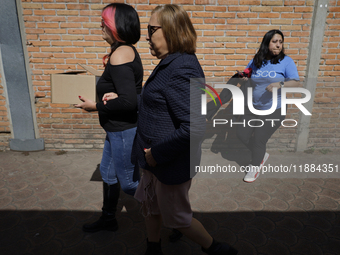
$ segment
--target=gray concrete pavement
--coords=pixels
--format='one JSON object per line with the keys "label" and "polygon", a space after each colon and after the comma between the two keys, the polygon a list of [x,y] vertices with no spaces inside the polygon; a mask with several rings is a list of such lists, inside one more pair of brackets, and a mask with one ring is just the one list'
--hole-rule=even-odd
{"label": "gray concrete pavement", "polygon": [[[34,255],[71,254],[98,254],[137,255],[144,254],[146,246],[145,226],[138,202],[128,195],[121,194],[117,216],[120,228],[116,233],[104,231],[92,234],[82,232],[82,225],[99,217],[102,203],[102,185],[98,168],[101,157],[101,151],[92,151],[57,153],[53,151],[26,153],[6,151],[0,153],[0,254],[30,254]],[[243,173],[239,173],[195,177],[190,193],[190,197],[194,214],[217,240],[228,242],[240,250],[239,255],[261,254],[280,255],[290,254],[323,255],[340,254],[340,179],[335,175],[301,175],[293,174],[281,176],[264,174],[253,183],[249,184],[242,181]],[[272,152],[267,164],[273,165],[332,164],[340,166],[340,154],[336,152],[305,154],[307,153]],[[167,240],[170,230],[163,228],[162,233],[162,243],[164,254],[189,255],[203,254],[198,246],[186,238],[172,244]],[[238,167],[246,164],[245,153],[227,154],[223,155],[206,152],[203,156],[206,161]]]}

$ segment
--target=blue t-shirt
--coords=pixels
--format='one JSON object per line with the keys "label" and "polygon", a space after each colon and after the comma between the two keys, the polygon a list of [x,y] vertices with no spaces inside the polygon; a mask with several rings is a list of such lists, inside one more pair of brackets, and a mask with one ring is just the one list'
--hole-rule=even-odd
{"label": "blue t-shirt", "polygon": [[[262,110],[267,110],[271,108],[272,104],[272,92],[267,91],[266,88],[269,84],[282,81],[295,80],[299,80],[298,72],[295,64],[292,58],[285,56],[283,60],[279,61],[277,64],[273,64],[268,61],[259,68],[257,68],[254,64],[252,59],[247,66],[247,68],[252,68],[251,82],[253,89],[253,105],[255,109]],[[278,89],[278,100],[277,109],[281,108],[281,89]]]}

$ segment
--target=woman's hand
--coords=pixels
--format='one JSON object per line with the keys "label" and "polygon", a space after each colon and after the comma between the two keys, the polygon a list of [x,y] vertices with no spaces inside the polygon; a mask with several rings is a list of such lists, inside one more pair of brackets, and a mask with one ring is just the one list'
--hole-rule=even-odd
{"label": "woman's hand", "polygon": [[83,97],[79,96],[79,98],[82,102],[82,103],[74,105],[75,107],[85,109],[83,110],[90,111],[95,111],[97,110],[96,105],[97,104],[93,101],[89,99],[87,99]]}
{"label": "woman's hand", "polygon": [[144,149],[146,161],[149,166],[154,167],[158,164],[157,163],[153,157],[151,152],[151,148],[147,149]]}
{"label": "woman's hand", "polygon": [[252,68],[248,67],[250,68],[247,68],[242,72],[237,71],[239,78],[243,79],[241,80],[243,81],[247,81],[249,77],[250,78],[251,78],[252,70]]}
{"label": "woman's hand", "polygon": [[278,82],[274,82],[276,83],[272,83],[266,87],[266,90],[270,92],[273,92],[273,88],[279,88],[277,89],[281,88],[280,83]]}
{"label": "woman's hand", "polygon": [[113,92],[109,92],[111,93],[105,93],[102,99],[102,100],[105,106],[107,103],[107,101],[112,100],[118,97],[119,96],[115,93]]}
{"label": "woman's hand", "polygon": [[247,81],[248,79],[248,78],[244,73],[237,71],[238,75],[239,78],[243,81]]}

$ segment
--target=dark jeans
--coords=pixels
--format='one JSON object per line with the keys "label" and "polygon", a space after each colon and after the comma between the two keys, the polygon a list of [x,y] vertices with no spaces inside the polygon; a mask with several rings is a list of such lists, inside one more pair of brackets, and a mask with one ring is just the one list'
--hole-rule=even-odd
{"label": "dark jeans", "polygon": [[132,128],[123,131],[117,132],[106,132],[107,134],[106,139],[104,144],[103,155],[102,160],[100,166],[100,170],[103,181],[108,184],[111,185],[115,184],[119,182],[121,187],[124,192],[130,195],[134,195],[136,189],[138,185],[139,181],[135,179],[135,165],[131,163],[131,153],[134,137],[136,133],[136,128]]}
{"label": "dark jeans", "polygon": [[[277,129],[281,126],[281,123],[286,117],[281,115],[281,108],[275,110],[272,114],[264,116],[256,115],[252,113],[248,110],[245,115],[241,117],[241,122],[245,121],[245,128],[243,125],[239,125],[237,132],[238,137],[247,147],[252,153],[252,166],[259,166],[263,160],[266,150],[266,145],[269,139]],[[277,119],[273,123],[270,121],[266,121],[266,119]],[[248,125],[248,121],[253,119],[257,119],[257,121],[251,121],[250,124],[251,126]],[[262,126],[260,127],[250,127],[252,126]],[[274,126],[271,125],[274,123]]]}

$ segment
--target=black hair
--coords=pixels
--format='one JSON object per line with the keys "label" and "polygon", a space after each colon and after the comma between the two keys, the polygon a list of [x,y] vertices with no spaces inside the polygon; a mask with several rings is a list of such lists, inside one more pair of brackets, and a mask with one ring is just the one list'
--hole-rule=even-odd
{"label": "black hair", "polygon": [[[111,3],[103,8],[103,12],[106,8],[115,9],[114,20],[114,24],[116,32],[116,36],[118,36],[119,40],[114,40],[114,42],[111,46],[111,51],[108,55],[104,56],[103,61],[108,57],[110,57],[112,54],[119,46],[124,45],[134,44],[138,42],[140,38],[140,22],[139,17],[136,11],[132,6],[122,3]],[[115,37],[115,35],[112,36]]]}
{"label": "black hair", "polygon": [[115,3],[111,5],[116,5],[116,9],[115,20],[116,28],[119,36],[124,42],[125,40],[125,44],[134,44],[138,42],[140,38],[140,22],[139,17],[135,9],[131,6],[126,4],[119,3]]}
{"label": "black hair", "polygon": [[[257,68],[260,68],[267,63],[267,56],[270,54],[268,49],[270,41],[276,33],[282,36],[283,43],[284,41],[284,37],[283,33],[280,30],[274,29],[269,31],[264,35],[260,47],[258,51],[255,55],[253,60],[254,64]],[[276,64],[280,62],[285,56],[284,50],[284,46],[282,44],[282,51],[276,56],[270,59],[271,64]]]}

